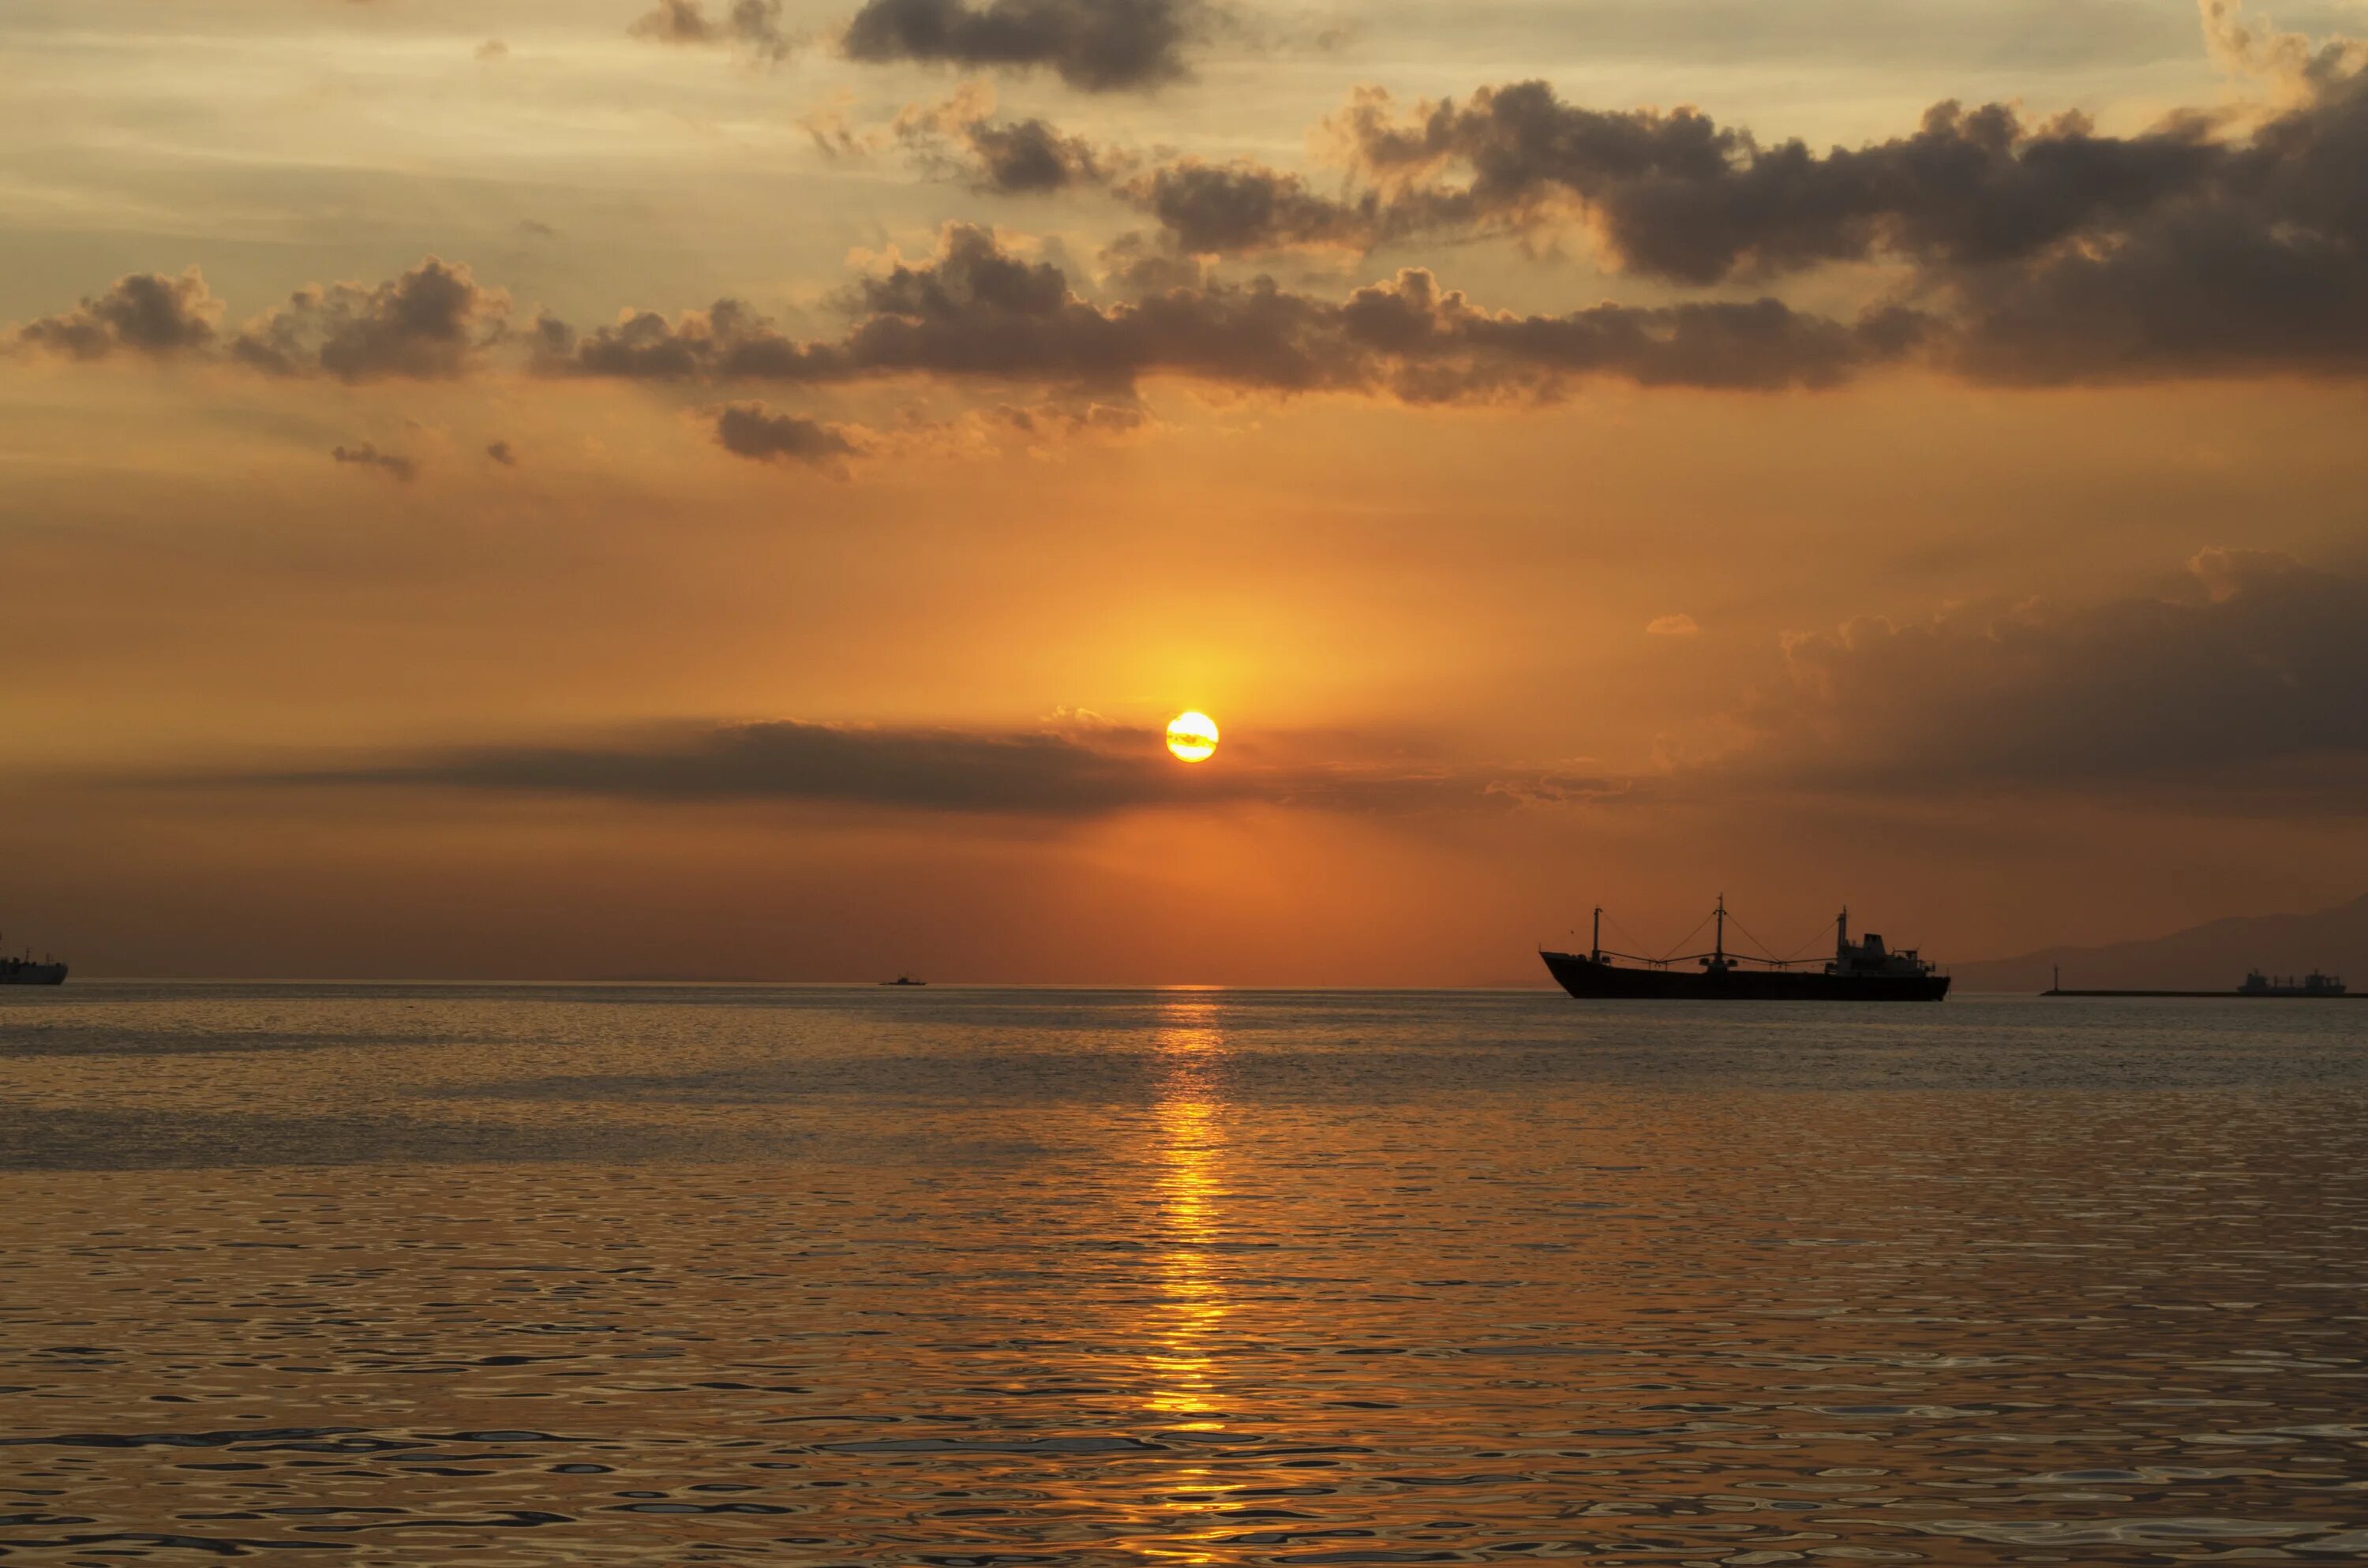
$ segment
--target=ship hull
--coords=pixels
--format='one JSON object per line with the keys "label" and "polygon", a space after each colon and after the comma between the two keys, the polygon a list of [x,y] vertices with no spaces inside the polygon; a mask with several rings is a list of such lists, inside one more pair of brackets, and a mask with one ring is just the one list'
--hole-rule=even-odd
{"label": "ship hull", "polygon": [[39,964],[13,961],[0,965],[0,985],[62,985],[67,977],[68,968],[64,963]]}
{"label": "ship hull", "polygon": [[1553,976],[1571,996],[1585,999],[1720,1000],[1741,1001],[1940,1001],[1951,985],[1947,975],[1879,976],[1834,975],[1819,971],[1730,969],[1724,972],[1634,968],[1595,961],[1587,956],[1549,951],[1540,954]]}

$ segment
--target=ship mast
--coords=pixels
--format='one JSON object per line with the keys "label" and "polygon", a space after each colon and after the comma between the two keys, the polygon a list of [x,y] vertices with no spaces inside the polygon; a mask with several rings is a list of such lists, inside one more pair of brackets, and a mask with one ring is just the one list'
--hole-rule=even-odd
{"label": "ship mast", "polygon": [[1714,967],[1721,970],[1725,969],[1724,948],[1724,923],[1725,915],[1723,892],[1718,899],[1716,909],[1716,924],[1714,938]]}
{"label": "ship mast", "polygon": [[1590,961],[1600,964],[1602,960],[1600,946],[1600,920],[1602,910],[1599,905],[1593,912],[1593,933],[1591,938]]}

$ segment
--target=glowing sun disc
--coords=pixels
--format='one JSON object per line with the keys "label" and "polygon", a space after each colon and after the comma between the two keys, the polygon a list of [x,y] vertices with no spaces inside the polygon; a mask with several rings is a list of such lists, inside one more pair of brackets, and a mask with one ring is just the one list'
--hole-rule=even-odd
{"label": "glowing sun disc", "polygon": [[1219,743],[1219,731],[1213,721],[1200,711],[1187,711],[1172,720],[1167,730],[1167,745],[1178,759],[1190,763],[1204,762],[1212,756]]}

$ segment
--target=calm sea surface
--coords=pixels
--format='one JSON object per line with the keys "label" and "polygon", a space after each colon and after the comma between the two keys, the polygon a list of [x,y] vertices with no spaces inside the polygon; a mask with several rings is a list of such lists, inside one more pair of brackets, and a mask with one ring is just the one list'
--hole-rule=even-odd
{"label": "calm sea surface", "polygon": [[0,1557],[35,1564],[263,1557],[290,1563],[1345,1563],[1559,1560],[1607,1564],[2317,1562],[2368,1555],[2368,1005],[1963,1000],[1920,1008],[1578,1004],[1552,995],[79,984],[0,994]]}

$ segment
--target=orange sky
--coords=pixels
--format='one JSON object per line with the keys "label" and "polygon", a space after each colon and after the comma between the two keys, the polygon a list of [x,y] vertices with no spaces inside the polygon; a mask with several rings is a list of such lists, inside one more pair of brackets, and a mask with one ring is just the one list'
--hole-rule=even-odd
{"label": "orange sky", "polygon": [[[0,930],[99,973],[970,980],[1040,983],[1532,983],[1531,949],[1607,904],[1644,940],[1674,941],[1721,891],[1762,937],[1789,948],[1839,905],[1945,961],[2356,897],[2367,860],[2368,559],[2358,434],[2368,413],[2368,56],[2356,5],[2252,16],[2216,3],[1745,6],[1735,2],[1207,6],[1187,0],[797,0],[729,7],[373,0],[31,0],[1,24],[0,324]],[[1184,707],[1215,714],[1226,744],[1189,777],[1156,735]]]}

